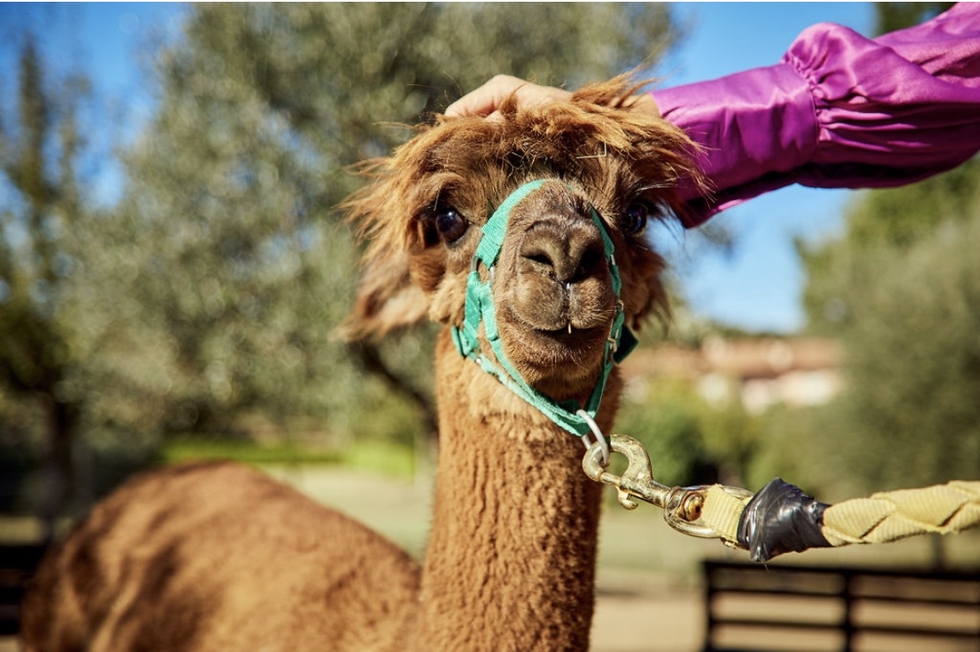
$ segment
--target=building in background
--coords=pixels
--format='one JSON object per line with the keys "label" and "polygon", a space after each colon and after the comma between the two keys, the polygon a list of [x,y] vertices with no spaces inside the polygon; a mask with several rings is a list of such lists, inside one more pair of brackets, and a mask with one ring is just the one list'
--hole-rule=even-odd
{"label": "building in background", "polygon": [[843,387],[840,344],[832,340],[812,338],[750,338],[730,339],[714,336],[706,339],[698,350],[668,344],[638,351],[624,362],[623,370],[628,386],[639,390],[655,379],[671,379],[689,381],[709,404],[721,408],[738,401],[749,414],[760,414],[779,403],[788,407],[808,407],[828,403]]}

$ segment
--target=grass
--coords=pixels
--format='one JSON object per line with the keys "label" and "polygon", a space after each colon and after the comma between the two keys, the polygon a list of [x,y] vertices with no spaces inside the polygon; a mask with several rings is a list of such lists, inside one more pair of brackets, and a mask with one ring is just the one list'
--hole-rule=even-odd
{"label": "grass", "polygon": [[337,465],[359,470],[371,471],[395,477],[411,478],[416,466],[413,451],[407,447],[370,440],[356,442],[342,449],[328,449],[287,442],[271,444],[263,444],[251,441],[218,439],[202,435],[189,435],[169,440],[163,445],[159,455],[160,463],[171,464],[195,460],[232,460],[251,465]]}
{"label": "grass", "polygon": [[385,442],[368,440],[356,443],[345,450],[340,463],[349,468],[380,473],[384,475],[405,479],[410,479],[414,477],[418,466],[414,451],[407,447]]}

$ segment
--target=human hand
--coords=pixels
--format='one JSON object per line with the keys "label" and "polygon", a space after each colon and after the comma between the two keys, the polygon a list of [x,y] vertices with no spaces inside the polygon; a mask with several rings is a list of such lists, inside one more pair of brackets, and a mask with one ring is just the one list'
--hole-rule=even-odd
{"label": "human hand", "polygon": [[[504,100],[512,95],[516,96],[518,106],[524,108],[556,101],[568,101],[573,95],[567,90],[535,84],[509,75],[497,75],[478,88],[468,93],[447,107],[444,114],[449,117],[477,116],[490,117],[497,111]],[[634,97],[628,105],[631,109],[645,111],[659,116],[659,111],[653,96],[648,92]]]}
{"label": "human hand", "polygon": [[518,106],[525,107],[534,106],[553,101],[566,101],[571,98],[572,92],[556,88],[538,85],[509,75],[498,75],[451,104],[445,111],[445,115],[451,117],[474,116],[489,116],[496,112],[505,99],[516,94]]}

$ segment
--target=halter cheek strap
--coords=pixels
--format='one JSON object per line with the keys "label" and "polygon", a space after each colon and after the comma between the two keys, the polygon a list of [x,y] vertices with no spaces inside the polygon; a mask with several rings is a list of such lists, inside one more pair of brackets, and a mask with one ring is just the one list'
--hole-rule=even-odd
{"label": "halter cheek strap", "polygon": [[[620,362],[637,344],[636,338],[624,324],[623,304],[619,299],[622,286],[620,274],[614,258],[614,246],[602,220],[594,208],[590,208],[592,218],[602,236],[604,251],[611,277],[611,285],[617,299],[617,309],[605,347],[602,370],[586,405],[582,407],[573,401],[557,402],[535,390],[521,377],[505,354],[498,330],[491,288],[493,274],[513,208],[531,193],[550,180],[540,179],[521,185],[501,204],[482,228],[483,235],[475,253],[467,280],[464,321],[461,326],[452,328],[453,339],[461,355],[477,362],[486,373],[490,374],[565,430],[576,436],[585,436],[594,430],[594,418],[599,409],[608,377],[614,365]],[[495,360],[483,355],[479,345],[479,329],[481,321],[484,326],[484,335],[493,352]],[[481,281],[479,269],[481,265],[489,271],[488,281]]]}

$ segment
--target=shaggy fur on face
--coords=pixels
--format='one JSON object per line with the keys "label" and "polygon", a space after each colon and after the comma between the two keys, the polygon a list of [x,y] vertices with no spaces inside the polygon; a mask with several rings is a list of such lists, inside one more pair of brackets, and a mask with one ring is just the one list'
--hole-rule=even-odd
{"label": "shaggy fur on face", "polygon": [[667,315],[665,293],[659,278],[664,262],[650,247],[643,233],[647,219],[661,219],[681,209],[675,185],[683,178],[698,180],[689,157],[693,146],[680,131],[655,115],[629,109],[635,87],[622,77],[576,91],[571,101],[520,109],[513,98],[501,105],[500,119],[439,117],[391,157],[371,162],[365,171],[374,181],[345,205],[369,243],[358,300],[344,330],[350,338],[379,336],[427,317],[454,326],[462,322],[467,274],[481,234],[480,227],[515,188],[532,179],[554,179],[514,208],[492,288],[506,352],[526,380],[545,393],[575,395],[594,379],[616,305],[598,230],[590,218],[590,207],[599,213],[614,244],[624,283],[621,296],[628,324],[635,328],[650,314]]}

